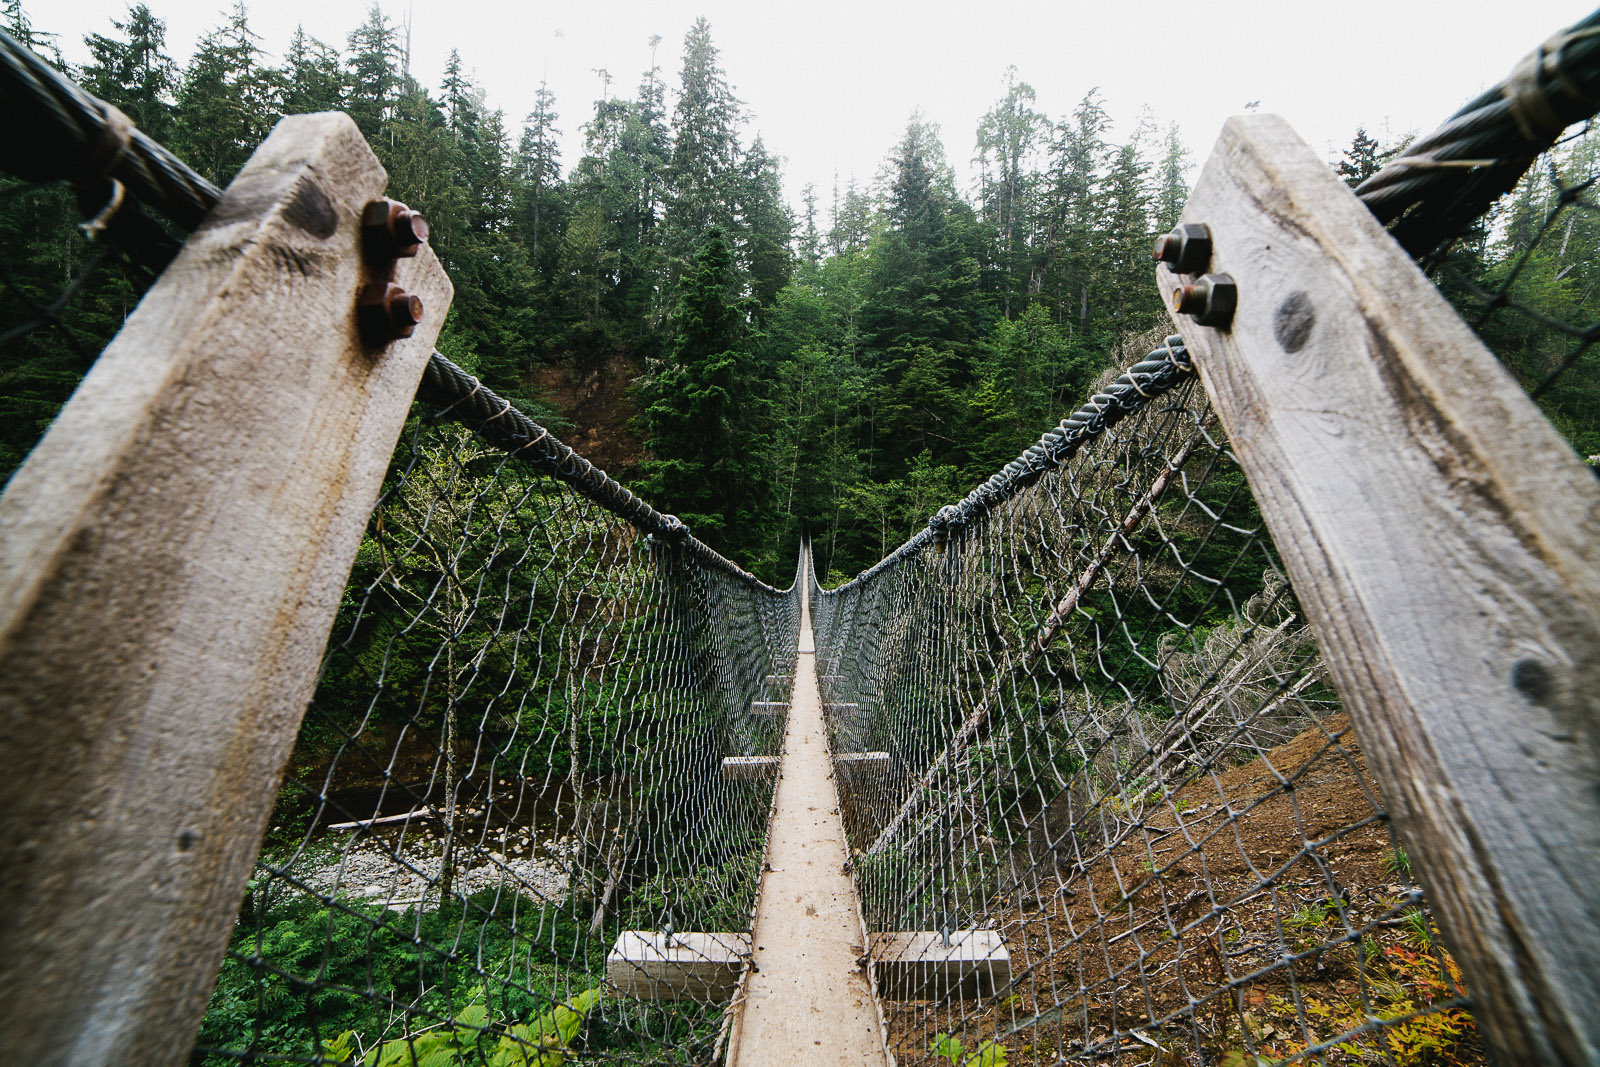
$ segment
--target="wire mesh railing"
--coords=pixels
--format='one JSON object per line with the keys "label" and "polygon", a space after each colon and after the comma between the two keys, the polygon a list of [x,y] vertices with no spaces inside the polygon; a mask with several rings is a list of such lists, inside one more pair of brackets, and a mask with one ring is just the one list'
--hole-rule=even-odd
{"label": "wire mesh railing", "polygon": [[[1468,1000],[1236,461],[1178,340],[1171,337],[1018,460],[877,566],[838,590],[811,589],[820,674],[845,828],[895,1052],[906,1062],[1181,1062],[1482,1060]],[[773,783],[726,773],[726,758],[776,756],[782,719],[759,710],[788,700],[798,626],[798,591],[765,587],[628,493],[437,355],[356,559],[320,681],[194,1053],[195,1062],[701,1062],[718,1056],[728,1023],[727,996],[662,1001],[643,994],[673,952],[737,973],[750,930]],[[1361,191],[1579,448],[1600,453],[1593,417],[1595,158],[1591,133],[1562,137],[1600,85],[1591,19],[1548,46],[1513,79],[1522,104],[1475,101],[1449,129],[1515,129],[1510,148],[1430,137]],[[51,89],[96,165],[70,164],[77,197],[39,183],[66,173],[31,161],[1,196],[33,198],[40,227],[84,221],[121,253],[77,251],[65,276],[5,266],[2,345],[37,345],[84,365],[173,245],[146,217],[106,208],[126,197],[189,227],[182,205],[217,191],[183,179],[174,214],[162,206],[169,158],[127,133],[103,107]],[[43,383],[6,391],[39,430],[61,400]],[[1449,180],[1486,176],[1502,190],[1540,159],[1501,208]],[[1426,190],[1380,210],[1377,192],[1422,171]],[[38,70],[14,64],[8,77],[50,84]],[[15,463],[32,438],[6,439]],[[656,956],[628,955],[630,934]]]}
{"label": "wire mesh railing", "polygon": [[[894,1051],[905,1063],[1485,1062],[1460,969],[1441,941],[1423,892],[1228,442],[1175,337],[883,562],[837,590],[812,589],[818,655],[847,833]],[[1509,77],[1357,190],[1579,450],[1595,452],[1591,348],[1597,336],[1592,269],[1594,144],[1587,122],[1600,99],[1595,16],[1549,41]]]}
{"label": "wire mesh railing", "polygon": [[[1183,383],[1120,419],[1086,449],[884,568],[834,591],[812,590],[820,667],[836,753],[877,752],[887,757],[874,777],[840,774],[841,802],[867,925],[879,939],[880,984],[913,957],[966,955],[979,984],[997,943],[1007,950],[1001,980],[976,1000],[951,971],[912,970],[923,987],[898,990],[888,1016],[891,1044],[904,1063],[933,1062],[961,1047],[960,1064],[986,1047],[1005,1048],[1012,1063],[1094,1059],[1176,1062],[1244,1055],[1273,1059],[1382,1056],[1393,1042],[1470,1045],[1458,976],[1439,942],[1414,878],[1236,462],[1196,380]],[[1183,362],[1176,337],[1154,356]]]}
{"label": "wire mesh railing", "polygon": [[775,754],[778,720],[751,712],[756,702],[786,700],[798,630],[798,600],[731,569],[703,565],[684,539],[646,533],[575,485],[574,458],[540,467],[486,442],[473,417],[467,426],[417,413],[402,445],[355,565],[318,689],[301,732],[271,829],[198,1041],[197,1061],[416,1062],[520,1063],[560,1053],[588,1062],[681,1062],[704,1057],[720,1036],[725,1003],[660,1003],[618,991],[615,968],[645,964],[607,959],[625,931],[749,934],[773,783],[724,778],[725,756]]}

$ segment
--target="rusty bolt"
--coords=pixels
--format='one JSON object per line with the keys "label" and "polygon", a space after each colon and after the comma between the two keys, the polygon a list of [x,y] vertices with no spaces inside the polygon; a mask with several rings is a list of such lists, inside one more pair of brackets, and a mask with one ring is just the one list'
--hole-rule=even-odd
{"label": "rusty bolt", "polygon": [[411,294],[393,282],[374,282],[363,287],[359,293],[357,306],[358,324],[364,341],[370,345],[379,346],[400,338],[410,337],[423,316],[423,304],[420,298]]}
{"label": "rusty bolt", "polygon": [[363,211],[362,220],[363,242],[369,257],[375,261],[413,257],[428,239],[429,227],[424,217],[400,202],[385,198],[369,202]]}
{"label": "rusty bolt", "polygon": [[1180,286],[1173,291],[1173,307],[1176,312],[1194,317],[1199,324],[1219,328],[1226,328],[1231,322],[1237,305],[1237,285],[1228,274],[1205,274],[1193,283]]}
{"label": "rusty bolt", "polygon": [[1194,274],[1204,271],[1209,264],[1212,252],[1212,240],[1209,227],[1202,223],[1185,223],[1177,226],[1173,230],[1157,239],[1153,255],[1154,260],[1167,263],[1172,270],[1181,274]]}

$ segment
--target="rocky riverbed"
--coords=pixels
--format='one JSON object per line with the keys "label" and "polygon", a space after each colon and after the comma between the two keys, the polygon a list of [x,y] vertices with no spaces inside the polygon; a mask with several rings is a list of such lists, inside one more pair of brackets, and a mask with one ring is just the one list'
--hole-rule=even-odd
{"label": "rocky riverbed", "polygon": [[[432,834],[380,832],[341,835],[335,832],[324,837],[315,851],[306,853],[293,867],[296,877],[320,892],[400,909],[416,905],[426,896],[436,902],[443,848],[441,840]],[[466,895],[494,887],[555,902],[568,890],[572,860],[579,846],[568,836],[538,842],[530,833],[512,831],[502,840],[457,842],[453,857],[456,874],[452,893]]]}

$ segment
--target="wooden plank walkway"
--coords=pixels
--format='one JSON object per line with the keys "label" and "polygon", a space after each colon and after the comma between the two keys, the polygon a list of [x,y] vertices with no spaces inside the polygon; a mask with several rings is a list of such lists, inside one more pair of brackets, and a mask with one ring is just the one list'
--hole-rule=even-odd
{"label": "wooden plank walkway", "polygon": [[[798,660],[768,849],[768,866],[762,880],[754,928],[754,965],[731,1037],[730,1067],[779,1067],[790,1064],[868,1065],[883,1067],[888,1063],[879,1012],[859,960],[866,954],[855,891],[845,870],[847,854],[834,786],[816,674],[808,595],[804,595]],[[806,573],[801,574],[802,591],[809,585]]]}

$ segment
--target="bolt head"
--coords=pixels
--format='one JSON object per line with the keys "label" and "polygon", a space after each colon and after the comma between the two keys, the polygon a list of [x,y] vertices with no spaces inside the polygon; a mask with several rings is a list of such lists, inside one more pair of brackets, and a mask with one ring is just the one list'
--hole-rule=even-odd
{"label": "bolt head", "polygon": [[1156,260],[1167,263],[1174,272],[1182,274],[1196,274],[1204,271],[1210,262],[1212,251],[1212,240],[1209,227],[1202,223],[1183,223],[1157,240],[1153,255]]}
{"label": "bolt head", "polygon": [[429,227],[424,217],[398,201],[385,198],[369,202],[364,208],[362,215],[363,241],[370,260],[377,262],[414,257],[429,237]]}
{"label": "bolt head", "polygon": [[411,336],[416,325],[422,321],[424,309],[422,300],[393,282],[373,282],[363,287],[358,294],[357,308],[358,324],[364,341],[369,345],[380,346],[397,339]]}
{"label": "bolt head", "polygon": [[1173,291],[1173,307],[1177,313],[1194,317],[1200,325],[1223,329],[1230,325],[1237,305],[1237,285],[1229,274],[1205,274],[1191,284],[1180,286]]}

